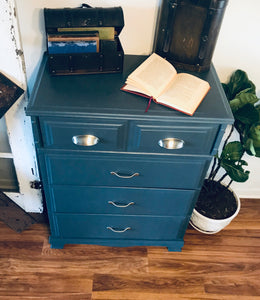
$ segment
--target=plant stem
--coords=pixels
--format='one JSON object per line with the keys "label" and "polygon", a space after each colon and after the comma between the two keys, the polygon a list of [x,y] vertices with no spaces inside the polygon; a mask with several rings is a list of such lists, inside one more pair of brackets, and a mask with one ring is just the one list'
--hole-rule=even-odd
{"label": "plant stem", "polygon": [[232,178],[227,186],[228,189],[233,181]]}
{"label": "plant stem", "polygon": [[[216,157],[214,157],[213,165],[212,166],[209,177],[207,178],[213,180],[214,180],[215,177],[221,167],[220,164],[219,159]],[[235,127],[234,127],[233,123],[230,130],[230,131],[227,137],[224,142],[222,149],[223,152],[223,150],[227,144],[227,143],[231,136],[233,132]],[[225,174],[224,178],[226,176]],[[223,179],[222,177],[221,181]],[[218,165],[217,163],[218,160]],[[217,168],[216,166],[217,164]]]}
{"label": "plant stem", "polygon": [[214,157],[213,164],[209,175],[208,178],[209,180],[213,175],[213,174],[217,161],[217,157]]}
{"label": "plant stem", "polygon": [[234,124],[232,124],[229,134],[226,139],[223,145],[222,150],[223,152],[223,148],[224,149],[226,145],[234,130]]}
{"label": "plant stem", "polygon": [[218,165],[214,172],[212,176],[212,180],[214,180],[215,177],[221,167],[219,163]]}

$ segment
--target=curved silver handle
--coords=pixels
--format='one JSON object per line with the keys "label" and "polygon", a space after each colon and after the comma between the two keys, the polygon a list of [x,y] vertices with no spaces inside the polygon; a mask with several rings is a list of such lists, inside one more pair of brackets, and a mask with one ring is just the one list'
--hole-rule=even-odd
{"label": "curved silver handle", "polygon": [[112,171],[109,173],[112,175],[114,175],[120,178],[128,179],[132,178],[136,176],[137,176],[141,175],[138,173],[134,173],[131,175],[121,175],[116,172]]}
{"label": "curved silver handle", "polygon": [[166,139],[162,139],[158,141],[159,146],[166,149],[179,149],[183,148],[184,144],[184,141],[180,139],[176,138],[164,138]]}
{"label": "curved silver handle", "polygon": [[112,201],[108,201],[109,204],[111,204],[116,207],[121,208],[125,208],[131,205],[132,205],[136,204],[134,202],[130,202],[127,204],[118,204]]}
{"label": "curved silver handle", "polygon": [[93,135],[76,135],[72,137],[72,141],[75,145],[86,146],[92,146],[96,145],[99,141],[99,138]]}
{"label": "curved silver handle", "polygon": [[119,233],[123,233],[127,231],[127,230],[131,230],[131,227],[126,227],[126,228],[121,230],[117,229],[112,228],[114,227],[107,226],[109,227],[105,227],[108,229],[112,231],[112,232]]}

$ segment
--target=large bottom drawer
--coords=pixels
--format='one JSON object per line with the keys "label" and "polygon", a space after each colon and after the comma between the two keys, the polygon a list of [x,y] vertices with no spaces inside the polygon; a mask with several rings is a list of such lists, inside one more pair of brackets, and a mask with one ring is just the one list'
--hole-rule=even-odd
{"label": "large bottom drawer", "polygon": [[193,189],[200,187],[208,167],[210,158],[207,156],[183,156],[167,157],[147,155],[134,155],[105,154],[101,155],[93,154],[87,154],[83,155],[72,153],[65,154],[57,153],[52,153],[48,154],[44,154],[44,161],[46,165],[47,174],[46,175],[50,184],[63,185],[113,186],[136,187],[170,188]]}
{"label": "large bottom drawer", "polygon": [[175,216],[189,214],[194,201],[199,191],[193,190],[157,189],[149,188],[134,188],[112,187],[96,187],[91,186],[87,187],[83,186],[54,186],[50,188],[51,201],[49,205],[53,205],[52,210],[61,213],[75,213],[98,214],[113,214],[136,215]]}
{"label": "large bottom drawer", "polygon": [[56,218],[58,231],[57,232],[59,237],[66,238],[72,238],[77,239],[81,238],[96,239],[125,239],[123,240],[131,239],[154,240],[174,240],[182,237],[184,231],[183,227],[186,219],[182,217],[156,217],[134,216],[99,215],[67,214],[56,214]]}

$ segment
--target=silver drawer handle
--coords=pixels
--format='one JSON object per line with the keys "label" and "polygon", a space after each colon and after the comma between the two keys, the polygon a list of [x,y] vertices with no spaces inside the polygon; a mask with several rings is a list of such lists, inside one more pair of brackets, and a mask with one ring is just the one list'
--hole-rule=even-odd
{"label": "silver drawer handle", "polygon": [[118,204],[112,201],[108,201],[109,204],[111,204],[116,207],[121,208],[125,208],[131,205],[132,205],[136,204],[134,202],[130,202],[127,204]]}
{"label": "silver drawer handle", "polygon": [[164,138],[166,139],[162,139],[158,141],[159,146],[166,149],[179,149],[183,148],[184,144],[184,141],[180,139],[176,138]]}
{"label": "silver drawer handle", "polygon": [[99,138],[93,135],[77,135],[72,137],[72,141],[75,145],[86,146],[92,146],[96,145],[99,141]]}
{"label": "silver drawer handle", "polygon": [[112,227],[109,226],[106,228],[116,233],[123,233],[127,231],[127,230],[131,230],[131,227],[126,227],[126,228],[121,230],[112,228]]}
{"label": "silver drawer handle", "polygon": [[128,179],[132,178],[136,176],[137,176],[141,175],[138,173],[134,173],[131,175],[121,175],[116,172],[111,171],[110,174],[113,175],[114,175],[120,178]]}

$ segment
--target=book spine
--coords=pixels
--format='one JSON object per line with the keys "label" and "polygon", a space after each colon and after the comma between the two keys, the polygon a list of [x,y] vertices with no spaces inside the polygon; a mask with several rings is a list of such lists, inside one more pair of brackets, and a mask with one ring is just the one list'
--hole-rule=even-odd
{"label": "book spine", "polygon": [[93,53],[98,52],[97,43],[96,41],[72,41],[68,42],[58,41],[48,41],[48,50],[49,54],[59,54],[78,53]]}

